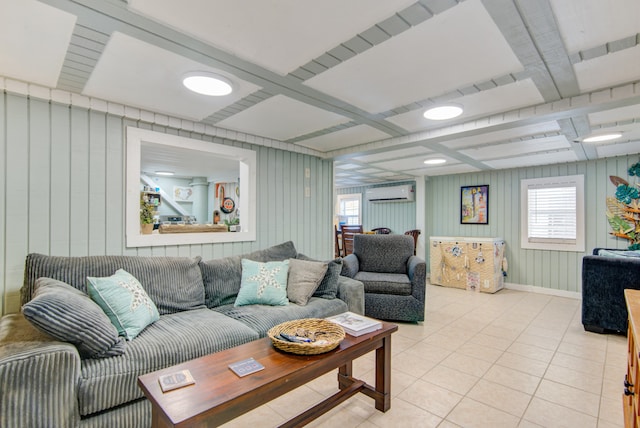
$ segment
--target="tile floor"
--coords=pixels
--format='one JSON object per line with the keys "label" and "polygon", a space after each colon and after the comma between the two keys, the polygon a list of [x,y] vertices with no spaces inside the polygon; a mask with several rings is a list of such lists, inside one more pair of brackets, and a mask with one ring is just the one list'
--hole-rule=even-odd
{"label": "tile floor", "polygon": [[[372,400],[360,393],[308,425],[314,427],[340,428],[413,427],[477,427],[487,428],[510,427],[532,427],[610,428],[623,426],[621,397],[623,380],[626,369],[626,338],[619,335],[602,335],[585,332],[580,321],[582,304],[577,300],[511,290],[502,290],[494,295],[428,285],[426,321],[419,325],[399,324],[399,330],[392,337],[392,408],[386,413],[375,411]],[[229,423],[224,427],[275,427],[336,391],[335,373],[330,373]],[[373,384],[373,355],[369,354],[353,362],[355,375]]]}

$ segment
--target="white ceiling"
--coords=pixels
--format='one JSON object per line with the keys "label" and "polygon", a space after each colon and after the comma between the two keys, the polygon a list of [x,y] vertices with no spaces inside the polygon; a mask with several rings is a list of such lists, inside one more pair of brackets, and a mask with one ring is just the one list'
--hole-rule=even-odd
{"label": "white ceiling", "polygon": [[[596,159],[640,152],[640,2],[636,0],[376,0],[304,2],[297,0],[227,1],[215,0],[0,0],[0,76],[58,89],[245,134],[277,140],[314,150],[317,155],[335,160],[336,186],[352,186],[438,175]],[[235,85],[233,94],[215,99],[190,93],[180,83],[183,74],[193,71],[211,71],[227,77]],[[439,123],[421,117],[426,107],[452,101],[463,106],[466,112],[458,118]],[[622,139],[597,146],[579,142],[583,136],[612,130],[623,131]],[[448,160],[444,165],[426,166],[423,161],[437,156]]]}

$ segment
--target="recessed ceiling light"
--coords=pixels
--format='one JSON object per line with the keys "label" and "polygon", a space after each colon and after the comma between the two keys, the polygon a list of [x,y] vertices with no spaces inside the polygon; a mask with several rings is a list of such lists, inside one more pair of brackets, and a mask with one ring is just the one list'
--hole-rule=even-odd
{"label": "recessed ceiling light", "polygon": [[214,73],[204,72],[194,72],[185,74],[183,80],[183,85],[192,91],[203,95],[214,96],[222,96],[230,94],[233,89],[231,82],[227,79]]}
{"label": "recessed ceiling light", "polygon": [[433,159],[428,159],[424,161],[424,164],[429,165],[438,165],[443,164],[447,162],[446,159],[440,158],[431,158]]}
{"label": "recessed ceiling light", "polygon": [[173,176],[174,174],[174,172],[168,171],[156,171],[155,173],[156,175],[167,176]]}
{"label": "recessed ceiling light", "polygon": [[426,119],[433,120],[445,120],[454,118],[460,116],[463,112],[462,106],[454,104],[449,104],[447,105],[443,105],[431,108],[425,111],[423,115]]}
{"label": "recessed ceiling light", "polygon": [[617,132],[615,133],[607,134],[603,134],[591,136],[583,139],[583,142],[588,143],[601,142],[614,140],[621,137],[622,133]]}

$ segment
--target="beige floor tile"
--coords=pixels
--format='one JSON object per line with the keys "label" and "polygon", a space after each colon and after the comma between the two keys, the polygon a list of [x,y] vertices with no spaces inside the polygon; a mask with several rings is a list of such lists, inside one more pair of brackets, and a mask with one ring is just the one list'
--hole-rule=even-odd
{"label": "beige floor tile", "polygon": [[410,338],[400,335],[396,335],[394,334],[391,341],[392,345],[392,354],[395,355],[402,352],[407,349],[412,347],[420,341],[415,339]]}
{"label": "beige floor tile", "polygon": [[519,424],[518,427],[519,428],[544,428],[542,426],[526,420],[522,419]]}
{"label": "beige floor tile", "polygon": [[420,378],[421,377],[438,364],[438,362],[427,359],[417,354],[406,351],[398,355],[392,356],[391,363],[393,368],[403,372],[416,378]]}
{"label": "beige floor tile", "polygon": [[535,346],[517,342],[514,342],[508,349],[507,351],[513,353],[527,357],[533,359],[549,363],[552,359],[554,355],[554,351]]}
{"label": "beige floor tile", "polygon": [[421,343],[435,346],[452,351],[454,351],[467,342],[469,338],[449,331],[440,331],[424,339],[423,339]]}
{"label": "beige floor tile", "polygon": [[596,428],[597,422],[596,418],[574,410],[536,397],[534,397],[523,417],[523,419],[534,423],[546,428]]}
{"label": "beige floor tile", "polygon": [[488,370],[492,364],[488,362],[460,353],[454,352],[442,361],[441,365],[458,370],[464,373],[478,377],[482,377]]}
{"label": "beige floor tile", "polygon": [[602,376],[604,372],[604,364],[602,363],[577,357],[567,354],[558,352],[554,356],[551,362],[551,364],[596,376]]}
{"label": "beige floor tile", "polygon": [[486,328],[482,330],[482,333],[493,336],[510,340],[515,340],[522,332],[524,328],[523,325],[521,329],[516,326],[505,326],[490,324]]}
{"label": "beige floor tile", "polygon": [[567,354],[580,358],[582,358],[602,363],[604,363],[606,356],[606,343],[603,343],[605,346],[601,346],[583,345],[566,342],[562,342],[558,347],[558,351]]}
{"label": "beige floor tile", "polygon": [[529,374],[541,378],[547,370],[548,364],[544,362],[509,352],[505,352],[496,362],[496,364]]}
{"label": "beige floor tile", "polygon": [[443,418],[452,410],[462,397],[461,395],[446,389],[422,380],[419,380],[399,394],[398,398],[402,399],[431,413]]}
{"label": "beige floor tile", "polygon": [[391,409],[384,413],[377,412],[369,417],[367,421],[380,428],[397,427],[434,428],[439,426],[442,418],[437,416],[401,399],[397,399],[392,401]]}
{"label": "beige floor tile", "polygon": [[268,428],[271,427],[277,427],[287,421],[279,413],[266,405],[263,405],[232,420],[220,426],[223,428],[233,428],[260,427]]}
{"label": "beige floor tile", "polygon": [[494,363],[503,353],[503,351],[485,346],[473,343],[467,342],[456,351],[458,352],[490,363]]}
{"label": "beige floor tile", "polygon": [[536,397],[561,405],[594,417],[598,417],[600,397],[601,396],[572,387],[543,379],[535,393]]}
{"label": "beige floor tile", "polygon": [[476,428],[499,427],[504,428],[517,427],[520,419],[517,417],[469,398],[464,398],[453,410],[446,419],[466,428]]}
{"label": "beige floor tile", "polygon": [[559,338],[546,337],[530,333],[531,332],[525,332],[517,338],[516,342],[521,343],[527,345],[535,346],[540,348],[552,351],[556,350],[561,342]]}
{"label": "beige floor tile", "polygon": [[415,355],[428,361],[438,363],[448,356],[452,351],[441,347],[426,343],[423,341],[416,344],[405,351],[407,353]]}
{"label": "beige floor tile", "polygon": [[598,421],[597,428],[620,428],[624,425],[622,425],[618,423],[612,423],[608,421],[600,419]]}
{"label": "beige floor tile", "polygon": [[306,386],[302,386],[286,394],[271,401],[267,405],[286,419],[289,419],[303,412],[309,408],[323,400],[324,396],[312,389]]}
{"label": "beige floor tile", "polygon": [[534,336],[549,339],[555,340],[559,343],[562,339],[564,335],[565,329],[554,329],[544,328],[538,327],[534,325],[529,325],[523,333],[530,336]]}
{"label": "beige floor tile", "polygon": [[421,378],[421,379],[462,395],[465,395],[473,386],[478,381],[479,377],[474,376],[452,368],[446,367],[442,365],[438,365],[431,370]]}
{"label": "beige floor tile", "polygon": [[445,420],[438,425],[438,428],[461,428],[460,425],[455,424],[452,422]]}
{"label": "beige floor tile", "polygon": [[618,396],[618,399],[611,399],[602,397],[600,403],[599,419],[603,420],[623,426],[624,422],[623,408],[622,403],[622,398]]}
{"label": "beige floor tile", "polygon": [[624,377],[619,378],[613,381],[612,380],[604,379],[602,383],[602,389],[601,393],[602,397],[608,398],[613,400],[620,399],[624,389],[623,382]]}
{"label": "beige floor tile", "polygon": [[497,349],[501,351],[505,351],[507,349],[512,345],[512,341],[508,339],[496,337],[482,333],[479,333],[469,340],[469,343],[477,344],[488,347]]}
{"label": "beige floor tile", "polygon": [[533,394],[536,390],[540,382],[540,378],[526,373],[501,366],[493,365],[485,375],[483,379],[520,391],[527,394]]}
{"label": "beige floor tile", "polygon": [[593,376],[586,373],[580,372],[564,367],[562,367],[551,364],[547,369],[544,378],[552,381],[580,389],[591,393],[600,394],[602,385],[602,377],[598,376]]}
{"label": "beige floor tile", "polygon": [[520,417],[523,415],[532,397],[532,396],[508,387],[482,379],[468,392],[467,396],[477,401],[506,412],[515,416]]}
{"label": "beige floor tile", "polygon": [[[414,383],[417,379],[415,376],[407,374],[401,371],[392,368],[391,377],[391,396],[394,397],[396,396],[409,386]],[[375,386],[375,370],[371,370],[371,371],[362,376],[358,377],[358,379],[362,380],[372,386]]]}

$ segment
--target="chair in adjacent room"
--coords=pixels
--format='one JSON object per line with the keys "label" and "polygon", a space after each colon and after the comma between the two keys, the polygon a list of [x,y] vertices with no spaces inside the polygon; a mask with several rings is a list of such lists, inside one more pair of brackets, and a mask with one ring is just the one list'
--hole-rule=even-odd
{"label": "chair in adjacent room", "polygon": [[342,233],[342,256],[345,257],[353,252],[354,235],[363,233],[363,229],[362,225],[342,225],[341,229]]}
{"label": "chair in adjacent room", "polygon": [[419,236],[421,232],[420,230],[414,229],[415,230],[411,230],[404,232],[405,235],[409,235],[413,237],[414,243],[414,255],[416,255],[417,241]]}
{"label": "chair in adjacent room", "polygon": [[341,245],[340,244],[341,238],[341,234],[338,230],[336,226],[337,225],[334,225],[334,229],[335,249],[335,257],[343,257]]}
{"label": "chair in adjacent room", "polygon": [[365,295],[365,315],[375,318],[387,320],[416,322],[424,321],[426,284],[426,262],[413,254],[414,248],[414,242],[411,236],[395,234],[355,234],[353,253],[344,257],[341,275],[355,279],[364,283]]}
{"label": "chair in adjacent room", "polygon": [[375,232],[375,234],[389,234],[391,233],[391,229],[384,227],[380,227],[370,230],[373,232]]}

